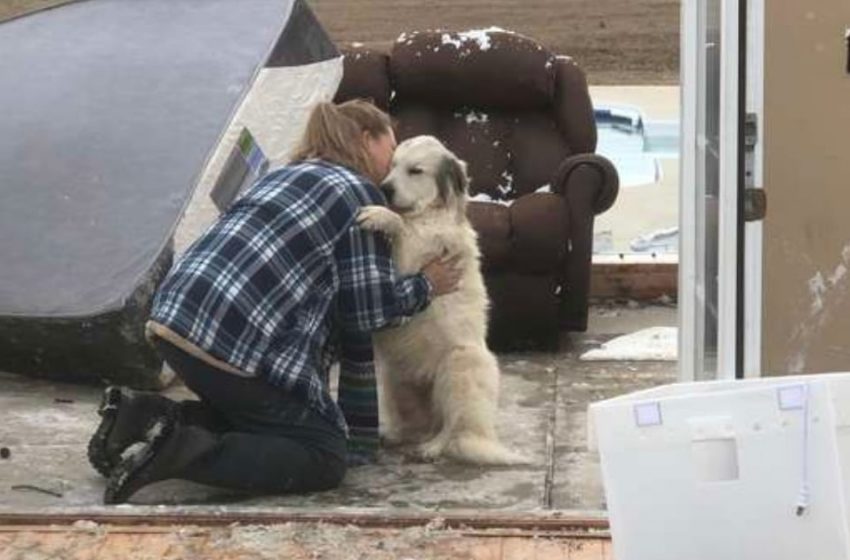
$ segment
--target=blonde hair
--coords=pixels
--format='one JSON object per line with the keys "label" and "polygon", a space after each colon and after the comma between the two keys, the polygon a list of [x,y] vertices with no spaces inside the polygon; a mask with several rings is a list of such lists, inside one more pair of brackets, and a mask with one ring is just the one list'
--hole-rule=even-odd
{"label": "blonde hair", "polygon": [[312,110],[304,133],[292,156],[293,161],[300,161],[317,158],[346,166],[374,180],[378,175],[363,140],[364,131],[375,138],[392,130],[392,122],[389,116],[366,100],[356,99],[338,105],[328,102],[320,102]]}

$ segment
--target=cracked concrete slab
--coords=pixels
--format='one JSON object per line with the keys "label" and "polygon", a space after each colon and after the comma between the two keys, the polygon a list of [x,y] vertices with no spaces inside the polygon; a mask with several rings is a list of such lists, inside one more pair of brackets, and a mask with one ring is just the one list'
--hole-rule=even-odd
{"label": "cracked concrete slab", "polygon": [[[444,462],[422,463],[397,450],[384,450],[378,464],[352,469],[339,489],[311,495],[250,498],[190,483],[172,481],[153,485],[136,495],[135,504],[194,504],[209,508],[237,502],[240,506],[312,509],[357,508],[395,508],[411,511],[483,510],[538,511],[547,509],[598,510],[605,508],[597,457],[586,449],[586,406],[592,401],[674,380],[676,363],[580,362],[577,355],[610,337],[647,326],[676,323],[675,307],[636,308],[603,306],[592,310],[589,333],[569,335],[560,353],[525,353],[499,356],[503,372],[498,430],[505,443],[529,459],[525,466],[486,468]],[[9,448],[10,457],[0,460],[0,512],[37,511],[42,508],[100,508],[104,480],[88,465],[85,446],[98,421],[96,410],[101,391],[98,387],[69,385],[0,373],[0,447]],[[187,398],[191,393],[177,385],[165,393],[174,398]]]}

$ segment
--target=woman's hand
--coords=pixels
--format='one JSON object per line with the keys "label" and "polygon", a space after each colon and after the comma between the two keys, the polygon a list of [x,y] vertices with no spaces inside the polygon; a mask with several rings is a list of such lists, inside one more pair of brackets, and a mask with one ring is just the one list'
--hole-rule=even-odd
{"label": "woman's hand", "polygon": [[431,261],[423,267],[422,272],[431,284],[433,291],[432,293],[434,297],[451,293],[457,290],[459,281],[462,273],[459,267],[460,255],[450,257],[444,257],[435,259]]}

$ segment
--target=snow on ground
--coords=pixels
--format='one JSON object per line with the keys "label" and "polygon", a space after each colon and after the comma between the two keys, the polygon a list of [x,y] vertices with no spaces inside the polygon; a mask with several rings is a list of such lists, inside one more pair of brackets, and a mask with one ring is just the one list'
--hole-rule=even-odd
{"label": "snow on ground", "polygon": [[677,361],[677,327],[665,327],[652,327],[612,339],[599,348],[588,351],[580,356],[581,361]]}

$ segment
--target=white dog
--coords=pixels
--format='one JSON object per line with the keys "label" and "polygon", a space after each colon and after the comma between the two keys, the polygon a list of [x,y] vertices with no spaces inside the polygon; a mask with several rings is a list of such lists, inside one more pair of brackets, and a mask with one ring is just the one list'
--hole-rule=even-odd
{"label": "white dog", "polygon": [[460,257],[458,265],[462,271],[458,291],[435,299],[427,309],[402,326],[378,332],[374,336],[384,437],[391,443],[418,443],[421,455],[426,458],[445,456],[468,462],[486,464],[516,464],[524,461],[498,441],[495,426],[499,386],[498,361],[485,345],[488,299],[480,270],[477,237],[465,214],[468,182],[465,164],[432,136],[419,136],[401,143],[395,152],[391,171],[381,187],[394,211],[380,206],[369,206],[362,209],[357,221],[362,227],[387,234],[392,241],[394,261],[401,274],[417,273],[428,261],[446,254]]}

